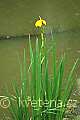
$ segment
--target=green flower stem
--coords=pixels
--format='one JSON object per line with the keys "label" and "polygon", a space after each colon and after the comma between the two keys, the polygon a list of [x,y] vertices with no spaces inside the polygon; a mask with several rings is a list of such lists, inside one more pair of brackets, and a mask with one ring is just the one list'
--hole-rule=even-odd
{"label": "green flower stem", "polygon": [[41,49],[40,53],[41,57],[41,65],[43,63],[45,56],[44,57],[45,53],[45,40],[44,33],[44,29],[42,27],[41,32]]}

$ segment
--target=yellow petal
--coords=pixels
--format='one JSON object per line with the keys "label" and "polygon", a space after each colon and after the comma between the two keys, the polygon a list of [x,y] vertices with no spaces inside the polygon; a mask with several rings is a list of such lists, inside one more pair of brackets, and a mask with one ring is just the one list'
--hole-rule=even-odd
{"label": "yellow petal", "polygon": [[42,20],[42,22],[45,26],[46,25],[46,21],[44,20]]}
{"label": "yellow petal", "polygon": [[35,26],[37,27],[41,27],[42,26],[42,22],[43,21],[40,20],[36,21]]}
{"label": "yellow petal", "polygon": [[44,20],[39,16],[39,20],[36,21],[35,26],[38,27],[42,27],[42,25],[46,25],[46,21]]}

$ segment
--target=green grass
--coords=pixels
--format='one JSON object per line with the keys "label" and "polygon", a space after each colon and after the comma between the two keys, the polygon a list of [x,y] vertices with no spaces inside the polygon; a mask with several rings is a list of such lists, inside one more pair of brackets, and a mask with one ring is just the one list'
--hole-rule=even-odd
{"label": "green grass", "polygon": [[[65,64],[65,55],[62,55],[62,56],[59,61],[59,65],[56,65],[57,61],[56,56],[56,46],[54,41],[54,43],[51,50],[52,54],[52,78],[50,77],[49,68],[49,59],[48,57],[50,53],[50,51],[47,51],[46,42],[45,37],[44,40],[44,46],[42,47],[40,47],[38,41],[38,37],[36,40],[35,51],[34,53],[31,45],[31,41],[29,38],[30,54],[30,65],[27,65],[26,59],[27,55],[25,47],[24,50],[24,54],[23,59],[24,57],[23,63],[23,67],[21,63],[19,58],[21,81],[21,87],[19,88],[16,81],[12,82],[14,83],[12,84],[15,92],[15,100],[16,102],[14,103],[9,94],[9,98],[11,103],[11,107],[9,109],[10,112],[13,120],[63,120],[66,106],[71,94],[71,93],[75,80],[73,76],[75,70],[77,66],[79,59],[77,59],[71,69],[68,73],[69,73],[65,79],[66,79],[66,85],[63,92],[64,83],[63,85],[64,78]],[[40,103],[40,107],[39,104],[39,100],[41,100]],[[55,108],[55,101],[57,106]],[[62,102],[62,106],[61,108],[61,104]],[[14,97],[13,98],[14,100]]]}

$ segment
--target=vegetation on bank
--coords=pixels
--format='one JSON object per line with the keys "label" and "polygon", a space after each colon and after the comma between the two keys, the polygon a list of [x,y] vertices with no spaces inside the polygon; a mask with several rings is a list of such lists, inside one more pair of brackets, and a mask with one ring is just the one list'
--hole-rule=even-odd
{"label": "vegetation on bank", "polygon": [[[69,98],[70,98],[71,92],[72,91],[75,80],[73,76],[75,70],[77,66],[79,59],[77,59],[71,69],[66,76],[66,78],[64,77],[65,65],[65,54],[61,56],[61,57],[59,60],[59,65],[57,65],[56,52],[56,47],[55,42],[52,35],[53,44],[50,50],[47,50],[47,47],[46,36],[44,36],[45,31],[44,33],[43,25],[46,25],[46,21],[44,20],[40,17],[40,19],[35,23],[36,27],[39,27],[41,31],[41,38],[36,38],[36,41],[35,50],[34,52],[31,45],[30,34],[29,37],[30,57],[30,65],[27,64],[26,59],[27,55],[25,47],[24,49],[23,64],[20,63],[20,59],[19,61],[20,65],[21,86],[19,89],[17,82],[15,81],[13,82],[13,86],[15,93],[15,98],[14,97],[12,98],[16,100],[15,105],[12,99],[9,94],[9,97],[11,105],[11,106],[9,109],[10,112],[13,119],[14,120],[63,120],[65,112]],[[50,77],[49,66],[49,57],[48,57],[51,52],[52,54],[52,77]],[[66,85],[65,88],[63,82],[65,79],[66,83]],[[41,41],[41,44],[39,44],[39,41]]]}

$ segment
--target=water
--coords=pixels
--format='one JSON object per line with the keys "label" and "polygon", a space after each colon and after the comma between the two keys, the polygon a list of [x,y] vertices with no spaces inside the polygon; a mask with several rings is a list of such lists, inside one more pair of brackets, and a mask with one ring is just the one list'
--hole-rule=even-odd
{"label": "water", "polygon": [[59,1],[53,0],[36,0],[32,2],[31,0],[22,0],[24,1],[18,0],[13,0],[15,1],[7,0],[8,1],[4,0],[0,1],[0,34],[13,34],[11,35],[20,34],[24,34],[33,33],[35,29],[34,24],[36,19],[38,19],[38,16],[42,16],[47,22],[47,26],[52,27],[56,27],[64,29],[74,28],[79,28],[80,26],[80,1],[78,0],[66,0],[68,1],[60,0]]}
{"label": "water", "polygon": [[[53,0],[39,0],[41,1],[36,0],[32,2],[31,0],[22,0],[24,1],[18,0],[13,0],[15,1],[7,0],[8,1],[4,0],[0,1],[0,35],[13,35],[17,36],[26,35],[30,33],[33,34],[35,33],[36,29],[34,25],[35,22],[39,15],[41,15],[47,22],[47,32],[50,32],[50,29],[54,29],[54,31],[58,31],[54,34],[54,38],[56,39],[57,49],[57,57],[60,57],[61,54],[65,52],[67,57],[67,62],[68,62],[66,70],[68,70],[71,66],[73,62],[74,62],[76,58],[80,57],[80,8],[80,1],[78,0],[66,0],[68,1],[60,0],[59,1]],[[10,92],[12,92],[11,84],[11,80],[20,80],[20,75],[18,59],[17,54],[21,55],[20,56],[21,62],[23,59],[23,50],[25,46],[27,49],[27,61],[29,64],[29,47],[28,38],[16,38],[14,39],[0,40],[0,94],[1,96],[5,95],[5,85],[8,85]],[[80,65],[78,68],[78,71],[76,71],[77,77],[77,88],[80,89]],[[0,105],[0,118],[1,120],[4,112],[6,115],[6,109],[3,109]],[[35,45],[35,41],[32,37],[32,43],[33,49]],[[52,43],[52,40],[48,40],[48,44],[49,48]],[[78,95],[77,94],[77,98],[80,99],[80,96]],[[52,61],[50,57],[50,62],[52,62]],[[51,64],[50,67],[49,69],[51,69]]]}

